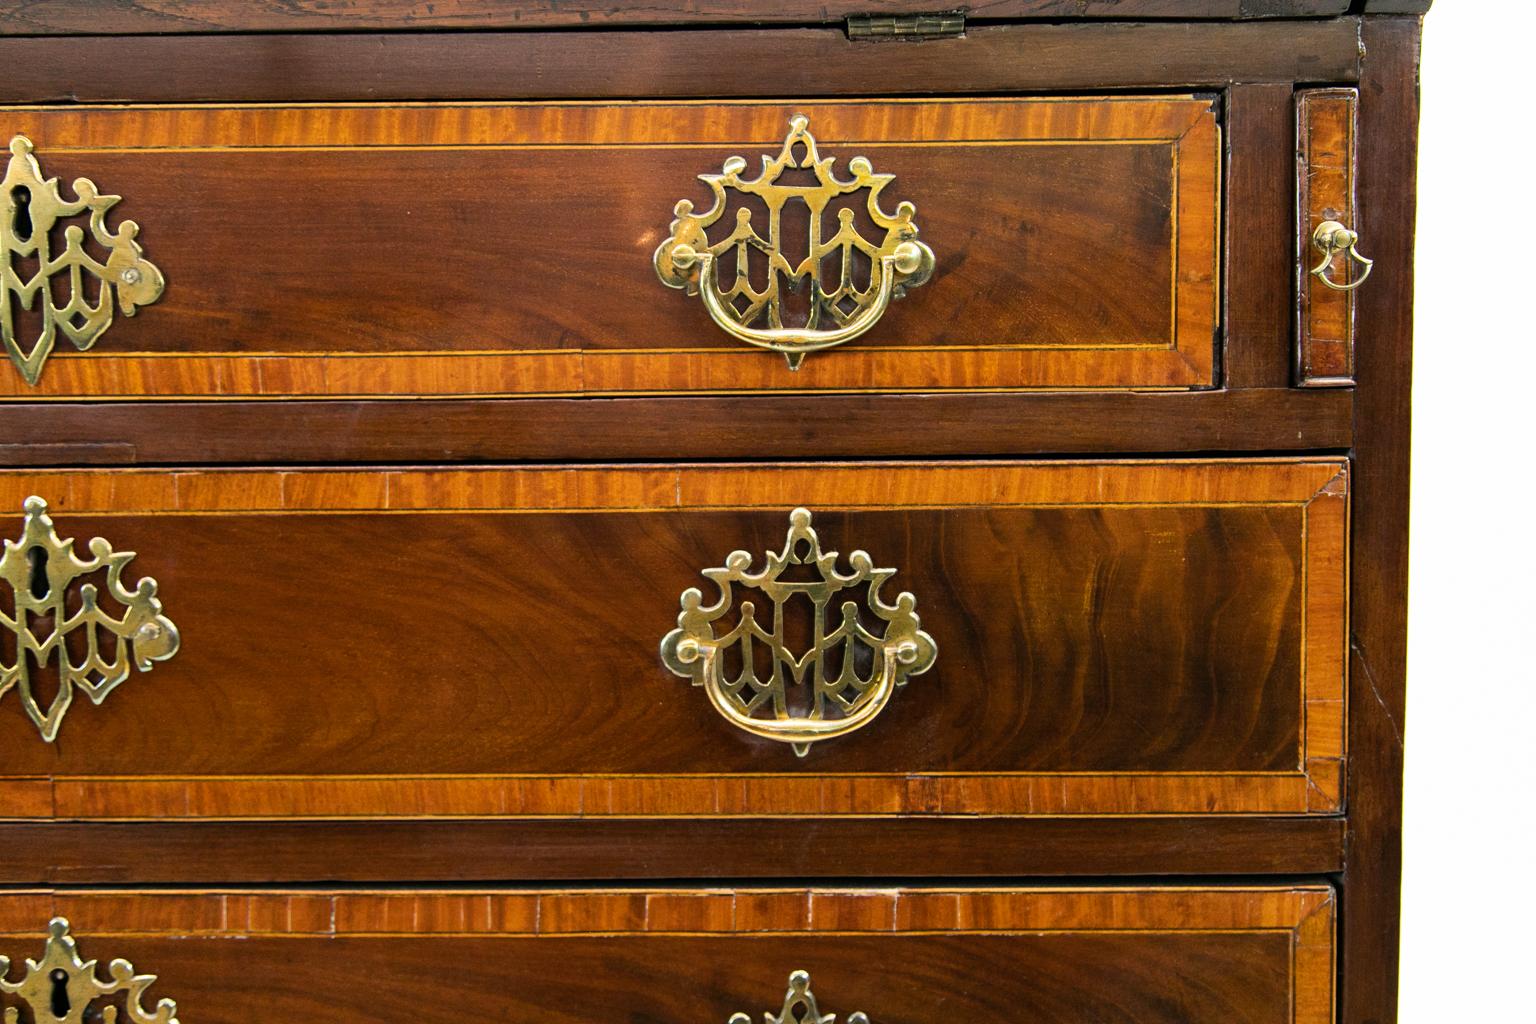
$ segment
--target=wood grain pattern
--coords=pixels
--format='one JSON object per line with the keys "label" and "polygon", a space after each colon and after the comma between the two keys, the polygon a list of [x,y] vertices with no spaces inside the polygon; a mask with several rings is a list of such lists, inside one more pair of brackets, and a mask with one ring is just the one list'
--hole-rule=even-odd
{"label": "wood grain pattern", "polygon": [[[1049,1022],[1106,1019],[1213,1024],[1239,1019],[1267,1024],[1330,1024],[1334,896],[1325,885],[1211,887],[1011,889],[980,888],[624,890],[164,891],[28,890],[0,895],[0,937],[9,956],[35,955],[49,914],[67,915],[85,956],[127,958],[158,977],[152,993],[176,999],[182,1016],[213,1022],[245,1020],[256,997],[266,1012],[294,1018],[367,1019],[382,1007],[410,1005],[412,1019],[431,1024],[499,1016],[573,1024],[595,1020],[722,1020],[735,1011],[778,1010],[789,971],[808,968],[824,1012],[862,1010],[889,1024],[929,1022],[935,1005],[967,1019],[1008,1019],[1009,1013]],[[423,964],[442,965],[423,992]]]}
{"label": "wood grain pattern", "polygon": [[[1297,383],[1304,387],[1353,386],[1357,292],[1332,290],[1308,273],[1319,257],[1311,242],[1312,232],[1325,220],[1336,220],[1348,226],[1356,224],[1355,182],[1357,89],[1302,90],[1296,97],[1297,150],[1297,272]],[[1329,274],[1336,281],[1353,281],[1359,272],[1344,255],[1335,257]],[[1370,250],[1369,237],[1362,237],[1362,250]]]}
{"label": "wood grain pattern", "polygon": [[727,397],[478,400],[118,403],[17,403],[0,406],[0,465],[165,464],[496,462],[502,461],[909,457],[916,451],[942,457],[1168,452],[1345,450],[1352,440],[1353,393],[1346,389],[1267,388],[1184,392],[1060,392],[831,396],[756,396],[750,403]]}
{"label": "wood grain pattern", "polygon": [[243,939],[269,935],[328,937],[417,935],[542,936],[578,934],[833,933],[1105,931],[1302,930],[1314,944],[1329,934],[1334,898],[1327,885],[1276,886],[1142,887],[1068,886],[1030,889],[983,887],[891,888],[712,888],[489,889],[307,890],[141,890],[41,889],[0,893],[0,936],[25,937],[38,930],[38,916],[68,916],[77,935]]}
{"label": "wood grain pattern", "polygon": [[[47,4],[9,0],[0,4],[0,33],[13,35],[46,34],[357,31],[362,30],[507,29],[542,27],[643,26],[700,23],[716,24],[836,22],[854,14],[900,15],[932,12],[934,0],[805,0],[767,4],[738,0],[696,0],[617,4],[609,0],[538,0],[510,3],[500,0],[354,0],[340,4],[326,0],[289,0],[280,4],[253,4],[236,0],[51,0]],[[994,0],[961,7],[971,19],[990,20],[1025,18],[1143,18],[1150,19],[1315,17],[1345,14],[1350,0]]]}
{"label": "wood grain pattern", "polygon": [[[37,387],[0,375],[0,394],[15,398],[331,397],[1022,388],[1191,387],[1211,384],[1216,305],[1219,130],[1208,98],[1095,100],[704,104],[442,105],[316,107],[13,108],[0,112],[0,130],[28,134],[53,175],[87,172],[129,195],[142,240],[173,283],[152,313],[114,324],[109,345],[55,356]],[[775,153],[792,113],[808,114],[824,153],[846,160],[867,148],[878,169],[897,174],[899,197],[917,199],[924,238],[945,253],[934,280],[893,307],[866,339],[814,357],[797,373],[772,354],[729,342],[698,303],[659,284],[650,263],[679,195],[710,202],[696,178],[736,151]],[[496,223],[496,232],[465,231],[470,223]]]}
{"label": "wood grain pattern", "polygon": [[262,821],[0,822],[0,881],[9,884],[311,884],[342,879],[355,883],[498,882],[511,878],[590,881],[695,878],[715,880],[824,877],[885,878],[1091,877],[1145,875],[1151,865],[1164,876],[1225,875],[1302,876],[1336,874],[1343,868],[1343,821],[1337,817],[926,817],[896,818],[651,818]]}
{"label": "wood grain pattern", "polygon": [[[413,531],[416,521],[474,516],[479,621],[500,622],[532,593],[516,561],[573,548],[513,537],[512,515],[386,505],[502,501],[506,493],[560,507],[519,517],[690,519],[665,489],[684,477],[633,480],[624,498],[642,511],[615,514],[585,482],[532,479],[510,489],[465,475],[439,485],[397,479],[398,465],[424,462],[895,458],[1301,452],[1351,458],[1349,490],[1320,494],[1293,514],[1250,507],[1156,512],[1160,537],[1202,538],[1177,587],[1175,609],[1148,614],[1194,647],[1178,662],[1154,644],[1154,663],[1229,665],[1212,641],[1224,628],[1212,602],[1292,580],[1296,595],[1258,616],[1259,600],[1222,610],[1247,623],[1294,617],[1284,704],[1261,707],[1245,753],[1226,729],[1233,763],[1286,739],[1296,755],[1280,800],[1256,782],[1205,779],[1207,799],[1077,774],[1074,794],[971,776],[964,800],[1014,801],[1007,817],[945,813],[944,792],[927,770],[902,773],[902,789],[872,772],[750,772],[718,789],[695,772],[649,789],[633,775],[370,774],[384,759],[355,721],[400,706],[404,687],[358,686],[341,698],[293,679],[294,672],[236,673],[233,682],[176,661],[133,680],[103,708],[84,707],[57,763],[11,763],[27,742],[0,744],[0,916],[12,958],[39,953],[40,922],[60,905],[103,927],[125,955],[159,974],[190,1020],[240,1019],[281,979],[276,1013],[369,1020],[395,1005],[416,1019],[713,1020],[772,1007],[793,964],[829,977],[823,1008],[867,1011],[878,1024],[931,1024],[935,991],[967,1019],[1383,1023],[1395,1018],[1418,18],[1380,15],[1423,12],[1425,0],[1354,0],[1351,15],[1246,23],[1178,19],[1337,13],[1284,0],[1006,0],[1008,15],[1061,22],[979,24],[964,39],[893,45],[849,43],[839,26],[732,27],[729,18],[840,17],[837,8],[699,0],[691,18],[721,18],[705,31],[679,27],[685,14],[652,6],[560,7],[589,21],[577,31],[538,31],[541,5],[409,0],[232,4],[219,0],[0,3],[0,104],[460,102],[785,96],[882,97],[1224,91],[1227,268],[1219,381],[1229,391],[363,401],[27,402],[4,404],[0,465],[358,464],[321,474],[169,475],[64,485],[66,535],[98,532],[140,552],[136,567],[166,582],[169,611],[198,635],[239,638],[239,665],[302,663],[313,655],[262,614],[274,596],[308,595],[317,622],[343,604],[378,611],[382,602],[316,574],[314,556],[343,553],[343,542],[317,541],[319,517],[415,566],[414,544],[444,559],[423,575],[440,596],[453,563],[447,532]],[[652,927],[614,945],[610,933],[497,932],[524,927],[550,891],[395,887],[509,880],[1261,876],[1339,880],[1342,940],[1335,944],[1333,902],[1287,932],[816,933],[812,928],[939,927],[960,919],[951,891],[858,890],[846,901],[802,889],[584,892],[553,910],[562,929]],[[1291,97],[1296,89],[1360,85],[1358,216],[1380,265],[1362,294],[1358,388],[1287,388],[1293,382]],[[933,592],[905,577],[979,545],[984,528],[1016,548],[1010,616],[1031,604],[1021,580],[1061,574],[1059,553],[997,524],[1025,515],[1086,516],[1086,507],[880,508],[882,482],[873,473],[853,480],[868,504],[829,527],[901,562],[901,576],[949,635],[996,609],[954,579]],[[262,792],[260,775],[209,774],[185,756],[187,729],[212,730],[270,693],[285,697],[291,746],[361,753],[367,772]],[[173,391],[219,386],[225,379],[282,393],[304,372],[279,361],[241,370],[161,364],[111,369],[115,387]],[[1058,684],[1072,675],[1031,659],[1075,644],[1026,622],[1010,660],[966,632],[940,663],[1001,664]],[[288,820],[256,816],[293,810],[565,807],[590,816]],[[698,527],[695,551],[674,527],[658,525],[642,543],[673,548],[640,566],[589,559],[607,577],[665,575],[718,544],[735,545],[724,528]],[[571,371],[553,358],[536,370],[514,352],[452,367],[478,393],[505,379],[551,388]],[[430,636],[486,651],[486,629],[472,636],[458,603],[421,617]],[[1067,727],[1073,746],[1135,750],[1114,717]],[[111,777],[58,770],[94,740],[122,759]],[[199,892],[187,886],[276,883],[320,887],[342,878],[382,889]],[[755,524],[743,546],[766,544],[780,525],[768,504],[720,512]],[[1295,679],[1338,671],[1347,635],[1349,692],[1300,691]],[[1110,529],[1106,575],[1153,556]],[[394,748],[410,767],[435,756],[443,730],[407,737]],[[369,354],[332,375],[344,388],[379,388]],[[982,734],[944,725],[936,745],[974,757]],[[422,964],[453,964],[437,1004],[421,998]],[[1164,731],[1173,758],[1218,751],[1191,732]],[[690,807],[756,807],[771,817],[668,817]],[[348,677],[397,667],[358,655],[383,629],[356,640]],[[141,814],[126,821],[53,817],[83,807]],[[785,934],[719,931],[758,920],[798,922]],[[135,189],[78,166],[127,198],[121,214],[158,227],[133,209]],[[472,693],[504,694],[511,675],[469,676]],[[119,36],[19,36],[69,31],[85,16]],[[226,521],[176,556],[188,522]],[[585,628],[609,615],[597,602],[569,602]],[[1075,816],[1015,815],[1071,796]],[[1220,920],[1189,895],[1169,917]],[[612,31],[658,10],[667,31]],[[441,366],[411,369],[422,393],[440,387]],[[989,486],[980,472],[946,484],[975,497]],[[1121,505],[1093,512],[1151,523],[1154,513]],[[1356,544],[1319,549],[1317,535],[1353,530]],[[252,756],[300,760],[268,736]],[[253,820],[149,816],[254,811]],[[1273,574],[1201,571],[1203,566],[1269,566]],[[494,757],[505,737],[482,741],[467,759]],[[1210,694],[1196,694],[1189,721],[1211,716]],[[59,897],[41,884],[103,884]],[[557,734],[559,749],[580,747],[579,729]],[[515,27],[517,31],[423,32],[410,29]],[[21,721],[0,701],[0,733]],[[429,694],[464,692],[442,682],[417,688]],[[122,515],[104,515],[122,498],[139,502]],[[145,737],[171,732],[168,755]],[[1158,815],[1156,806],[1191,806],[1189,814]]]}
{"label": "wood grain pattern", "polygon": [[[100,534],[140,551],[185,639],[177,661],[115,695],[110,708],[77,708],[60,743],[8,747],[3,764],[30,797],[22,816],[129,819],[350,816],[709,816],[897,814],[1335,813],[1341,805],[1346,466],[1335,459],[1221,462],[979,463],[396,470],[46,471],[0,475],[0,505],[45,493],[64,533]],[[765,742],[731,734],[699,695],[660,671],[653,650],[676,613],[678,593],[733,548],[761,551],[781,546],[788,507],[813,507],[829,548],[864,547],[899,569],[946,657],[868,729],[797,761]],[[281,536],[240,579],[232,602],[230,572],[258,535]],[[167,714],[207,721],[206,728],[158,729]],[[424,616],[433,622],[433,640],[401,644]],[[571,637],[580,656],[570,657],[549,637]],[[302,709],[304,743],[294,743],[294,713]],[[16,707],[0,705],[0,715],[24,727]]]}
{"label": "wood grain pattern", "polygon": [[1222,380],[1226,388],[1285,388],[1292,382],[1291,331],[1293,246],[1290,239],[1295,215],[1291,197],[1295,168],[1292,148],[1287,142],[1294,130],[1293,87],[1291,83],[1235,84],[1227,93],[1228,192],[1225,205],[1225,345]]}
{"label": "wood grain pattern", "polygon": [[[1360,72],[1358,17],[1280,22],[1105,22],[980,26],[962,38],[901,43],[899,49],[848,41],[841,28],[775,29],[767,46],[761,29],[541,32],[288,34],[265,37],[258,48],[241,36],[127,36],[0,38],[0,103],[306,102],[630,98],[650,96],[709,98],[783,96],[791,79],[802,96],[864,96],[876,81],[883,96],[915,96],[1224,87],[1236,81],[1355,82]],[[700,74],[701,53],[721,74]]]}
{"label": "wood grain pattern", "polygon": [[1351,806],[1347,829],[1349,848],[1343,891],[1345,929],[1341,949],[1344,978],[1340,1016],[1344,1024],[1369,1024],[1396,1019],[1400,921],[1402,781],[1404,748],[1414,276],[1414,245],[1421,25],[1418,17],[1370,18],[1361,40],[1371,55],[1368,77],[1361,83],[1358,198],[1361,228],[1373,241],[1378,268],[1358,299],[1361,322],[1370,326],[1355,339],[1359,390],[1357,495],[1360,509],[1351,559],[1352,598],[1349,679],[1352,714],[1349,721]]}

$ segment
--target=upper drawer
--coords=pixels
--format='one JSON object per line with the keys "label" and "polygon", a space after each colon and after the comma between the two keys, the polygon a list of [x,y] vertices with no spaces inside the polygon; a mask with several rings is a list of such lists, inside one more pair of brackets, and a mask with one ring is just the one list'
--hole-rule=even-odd
{"label": "upper drawer", "polygon": [[1342,461],[1274,461],[431,469],[348,471],[48,471],[0,473],[0,500],[16,509],[0,569],[0,807],[14,817],[179,818],[408,815],[647,816],[1336,813],[1342,806],[1347,474]]}
{"label": "upper drawer", "polygon": [[[1212,386],[1217,304],[1221,132],[1210,96],[912,101],[7,108],[0,111],[0,137],[15,139],[1,199],[6,330],[15,367],[0,374],[0,397],[327,397],[1062,388],[1194,388]],[[678,258],[676,242],[708,258]]]}

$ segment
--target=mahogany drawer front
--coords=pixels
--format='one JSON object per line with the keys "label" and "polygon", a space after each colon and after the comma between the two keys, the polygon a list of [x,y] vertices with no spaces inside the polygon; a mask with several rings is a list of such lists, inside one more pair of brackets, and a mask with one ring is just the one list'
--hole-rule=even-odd
{"label": "mahogany drawer front", "polygon": [[[407,1007],[410,1019],[423,1022],[522,1019],[583,1024],[606,1020],[659,1022],[805,1019],[805,1006],[788,1001],[791,974],[802,971],[819,1013],[846,1023],[862,1012],[875,1024],[931,1024],[936,1019],[1167,1022],[1171,1024],[1330,1024],[1333,1004],[1334,897],[1326,886],[1212,888],[540,891],[14,891],[0,895],[0,956],[9,956],[13,983],[41,956],[48,921],[85,961],[127,959],[138,974],[156,976],[138,995],[145,1011],[170,998],[180,1019],[209,1023],[246,1020],[253,1005],[279,1017],[351,1020],[387,1019]],[[23,1005],[17,995],[0,993],[0,1006]]]}
{"label": "mahogany drawer front", "polygon": [[[0,136],[25,136],[44,178],[87,179],[121,200],[106,216],[111,227],[132,218],[147,266],[135,276],[139,305],[79,352],[60,331],[31,385],[17,372],[0,373],[0,397],[182,398],[432,396],[1212,387],[1217,322],[1222,143],[1214,95],[1021,99],[269,106],[16,107],[0,109]],[[853,179],[853,158],[868,157],[886,215],[914,203],[916,238],[936,253],[931,280],[908,289],[860,339],[811,354],[796,371],[780,356],[734,339],[715,325],[698,298],[663,286],[652,260],[682,198],[707,211],[713,194],[699,179],[739,155],[753,178],[762,159],[779,157],[798,114],[839,182]],[[845,208],[867,243],[883,236],[862,204],[868,188],[827,201],[819,237],[829,245]],[[792,196],[784,211],[782,249],[789,267],[807,256],[809,219]],[[751,196],[733,199],[708,239],[728,236],[737,210],[751,207],[759,236],[773,231]],[[40,314],[18,311],[17,334],[25,349],[41,334]],[[812,187],[813,170],[788,166],[778,184]],[[766,288],[767,264],[752,248],[748,282]],[[872,282],[869,256],[854,257],[854,286]],[[821,260],[823,287],[834,287],[836,251]],[[785,323],[807,313],[785,289]],[[720,254],[718,275],[730,275],[733,252]]]}
{"label": "mahogany drawer front", "polygon": [[[1337,813],[1343,800],[1347,465],[1338,459],[1153,462],[949,463],[276,471],[41,471],[0,473],[0,496],[12,507],[46,494],[53,528],[83,557],[89,537],[137,555],[121,572],[123,586],[154,576],[166,619],[136,658],[166,657],[174,627],[180,649],[151,672],[132,672],[96,705],[77,689],[48,743],[25,711],[13,630],[5,630],[8,693],[0,693],[0,770],[7,816],[49,818],[950,814]],[[791,744],[750,730],[806,728],[815,673],[783,677],[779,718],[771,687],[755,711],[705,698],[744,673],[734,640],[689,679],[676,642],[689,587],[710,606],[728,564],[757,575],[789,542],[804,557],[812,540],[792,526],[796,506],[835,574],[895,569],[874,597],[851,585],[829,599],[815,635],[809,605],[785,599],[782,656],[804,660],[821,648],[829,683],[846,656],[866,684],[828,690],[859,705],[857,712],[814,689],[824,719],[873,714],[856,732]],[[7,590],[39,638],[58,620],[14,581],[38,586],[36,502],[30,528],[8,544]],[[735,604],[700,630],[720,638],[754,603],[760,629],[773,632],[769,583],[727,585]],[[888,651],[873,604],[887,605],[888,633],[909,627],[898,591],[914,595],[913,664]],[[816,644],[838,626],[844,601],[856,607],[867,644]],[[31,680],[34,715],[46,712],[58,683],[55,658]],[[45,589],[74,613],[83,582],[52,576]],[[754,642],[754,673],[769,682],[774,648]],[[810,561],[783,567],[782,581],[815,576]],[[65,643],[75,665],[85,660],[83,629]]]}

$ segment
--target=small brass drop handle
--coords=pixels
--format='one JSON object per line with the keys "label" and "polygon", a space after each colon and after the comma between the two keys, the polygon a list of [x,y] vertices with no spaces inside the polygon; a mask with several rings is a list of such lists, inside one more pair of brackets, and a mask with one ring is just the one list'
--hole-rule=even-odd
{"label": "small brass drop handle", "polygon": [[[1309,272],[1332,290],[1351,291],[1363,284],[1370,275],[1374,261],[1361,255],[1357,247],[1359,239],[1358,233],[1337,221],[1329,220],[1320,223],[1312,235],[1313,247],[1323,254],[1321,261]],[[1362,268],[1358,276],[1350,283],[1339,283],[1329,278],[1328,271],[1335,257],[1342,252]]]}

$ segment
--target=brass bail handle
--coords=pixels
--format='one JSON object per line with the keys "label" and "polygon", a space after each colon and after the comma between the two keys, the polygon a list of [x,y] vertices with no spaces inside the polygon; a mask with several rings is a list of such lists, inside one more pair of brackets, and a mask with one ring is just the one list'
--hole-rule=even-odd
{"label": "brass bail handle", "polygon": [[[1363,284],[1370,275],[1374,261],[1361,255],[1357,247],[1359,239],[1359,234],[1338,221],[1327,220],[1319,224],[1312,237],[1313,247],[1322,254],[1322,259],[1309,273],[1331,289],[1339,291],[1351,291]],[[1342,252],[1362,268],[1357,277],[1348,283],[1339,283],[1329,277],[1328,272],[1335,257]]]}
{"label": "brass bail handle", "polygon": [[704,688],[713,708],[734,726],[758,737],[791,744],[797,755],[804,756],[814,742],[847,735],[870,724],[887,706],[907,671],[916,666],[920,655],[919,645],[911,639],[884,646],[882,650],[882,669],[878,679],[865,696],[846,717],[834,719],[798,718],[758,719],[742,711],[732,698],[721,674],[721,648],[714,644],[687,637],[676,645],[675,661],[683,667],[701,663]]}
{"label": "brass bail handle", "polygon": [[730,336],[745,343],[785,354],[792,370],[798,369],[806,354],[837,346],[860,336],[875,326],[898,293],[897,281],[916,275],[926,263],[931,265],[933,255],[920,243],[909,241],[898,244],[892,253],[879,256],[878,282],[873,299],[859,308],[855,316],[842,326],[827,331],[777,327],[751,328],[740,322],[736,314],[721,296],[717,282],[714,256],[685,243],[676,245],[671,251],[672,264],[681,272],[698,267],[698,289],[706,309],[713,321]]}

